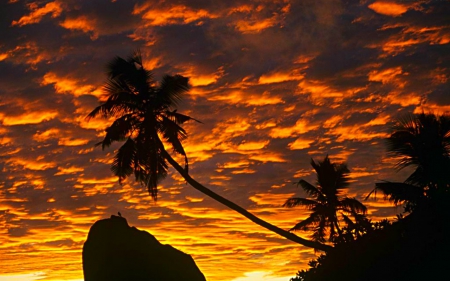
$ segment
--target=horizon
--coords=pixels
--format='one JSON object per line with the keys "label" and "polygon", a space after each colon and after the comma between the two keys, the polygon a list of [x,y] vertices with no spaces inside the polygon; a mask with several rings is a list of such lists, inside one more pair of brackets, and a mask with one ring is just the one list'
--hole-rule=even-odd
{"label": "horizon", "polygon": [[[388,155],[385,143],[395,121],[409,113],[431,112],[444,115],[450,113],[450,1],[417,1],[259,0],[218,2],[191,0],[158,2],[145,0],[66,0],[9,0],[0,3],[0,26],[3,37],[0,46],[0,161],[0,281],[30,281],[83,280],[81,250],[90,227],[96,221],[121,212],[130,225],[149,232],[164,244],[168,244],[192,256],[208,281],[287,281],[316,256],[314,250],[287,240],[255,224],[194,189],[172,168],[158,187],[158,200],[154,201],[145,189],[131,177],[120,184],[109,168],[117,143],[104,150],[96,146],[111,120],[85,118],[102,100],[107,64],[117,56],[126,58],[135,50],[141,49],[145,69],[152,70],[156,82],[166,74],[187,76],[192,87],[179,103],[176,111],[202,121],[184,124],[189,137],[182,143],[189,159],[189,174],[199,182],[266,221],[287,230],[309,215],[303,208],[282,208],[283,203],[292,196],[307,196],[295,183],[301,178],[315,185],[316,175],[310,164],[311,159],[321,162],[327,154],[336,163],[346,162],[350,170],[351,185],[344,195],[356,198],[367,206],[369,219],[393,218],[404,210],[383,199],[382,195],[363,200],[380,180],[405,180],[410,170],[396,171],[396,160]],[[296,235],[310,240],[310,233],[296,230]]]}

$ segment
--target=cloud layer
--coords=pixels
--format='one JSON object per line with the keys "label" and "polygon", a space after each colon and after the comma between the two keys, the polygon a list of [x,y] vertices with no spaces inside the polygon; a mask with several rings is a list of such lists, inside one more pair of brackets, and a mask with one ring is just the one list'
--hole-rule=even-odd
{"label": "cloud layer", "polygon": [[[33,1],[12,0],[0,2],[0,72],[0,255],[3,259],[0,275],[13,274],[26,276],[35,273],[47,280],[81,279],[81,248],[90,226],[97,220],[121,212],[133,225],[151,232],[159,239],[193,255],[200,268],[209,280],[230,280],[252,276],[266,276],[266,280],[295,275],[314,254],[311,250],[291,243],[249,222],[189,187],[173,170],[161,184],[158,201],[154,202],[143,188],[130,179],[120,186],[110,172],[109,165],[116,146],[104,151],[94,148],[111,120],[85,120],[86,116],[102,98],[106,62],[118,55],[124,57],[140,47],[148,69],[152,69],[157,80],[165,73],[189,76],[193,87],[177,110],[201,120],[203,124],[187,124],[189,137],[184,144],[192,165],[190,169],[192,176],[215,191],[282,228],[288,229],[308,214],[305,210],[281,208],[285,200],[294,195],[304,196],[293,183],[301,177],[313,183],[315,179],[309,164],[311,158],[321,160],[327,153],[334,161],[346,161],[352,173],[352,186],[348,194],[361,199],[371,190],[377,180],[403,179],[408,172],[396,173],[393,167],[395,162],[386,155],[383,139],[388,135],[393,120],[407,112],[431,111],[439,114],[450,110],[449,80],[450,70],[450,3],[446,1],[293,1],[289,0],[213,1],[194,0],[172,1],[105,0]],[[401,212],[379,198],[366,202],[373,220]],[[263,266],[268,273],[260,273]]]}

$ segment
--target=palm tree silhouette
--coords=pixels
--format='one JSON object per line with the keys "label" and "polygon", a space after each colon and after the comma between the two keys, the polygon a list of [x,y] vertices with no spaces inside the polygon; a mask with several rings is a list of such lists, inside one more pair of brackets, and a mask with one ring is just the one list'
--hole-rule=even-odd
{"label": "palm tree silhouette", "polygon": [[381,190],[385,196],[397,204],[406,202],[406,211],[411,211],[421,202],[444,192],[448,191],[448,186],[450,183],[450,117],[447,115],[437,116],[433,114],[410,114],[401,119],[399,119],[393,127],[393,132],[387,140],[388,147],[388,151],[392,156],[400,158],[396,165],[398,170],[411,166],[415,168],[412,174],[403,182],[383,182],[377,183],[374,191]]}
{"label": "palm tree silhouette", "polygon": [[300,198],[296,197],[288,199],[283,206],[288,207],[302,206],[312,211],[308,218],[296,224],[291,230],[313,230],[312,239],[322,243],[326,241],[325,237],[327,232],[329,233],[328,241],[333,241],[337,234],[341,235],[342,233],[338,216],[339,213],[345,221],[349,220],[348,215],[353,215],[356,219],[357,216],[366,212],[366,207],[355,198],[341,197],[342,190],[348,188],[349,184],[348,169],[346,164],[332,164],[327,155],[324,160],[317,163],[311,158],[311,164],[317,174],[317,187],[304,180],[299,180],[298,185],[308,194],[310,198]]}
{"label": "palm tree silhouette", "polygon": [[[106,101],[92,111],[87,117],[89,119],[100,115],[106,118],[113,117],[117,119],[107,128],[105,138],[97,145],[101,145],[103,149],[109,146],[114,142],[124,142],[115,155],[111,168],[114,174],[118,176],[120,182],[132,174],[134,174],[136,180],[147,188],[152,197],[156,200],[158,182],[166,176],[168,171],[168,162],[193,187],[206,195],[239,213],[253,222],[286,238],[297,243],[320,250],[326,251],[332,247],[317,242],[304,239],[271,224],[255,216],[243,208],[212,191],[194,180],[188,173],[188,159],[181,142],[187,137],[186,131],[181,127],[185,122],[196,119],[177,112],[175,108],[184,93],[189,90],[188,79],[179,75],[171,76],[165,75],[159,85],[153,80],[151,72],[143,66],[141,54],[138,50],[127,59],[117,57],[108,64],[108,81],[105,86],[105,91],[108,97]],[[165,147],[164,142],[172,147],[174,152],[184,157],[184,167],[174,160]]]}

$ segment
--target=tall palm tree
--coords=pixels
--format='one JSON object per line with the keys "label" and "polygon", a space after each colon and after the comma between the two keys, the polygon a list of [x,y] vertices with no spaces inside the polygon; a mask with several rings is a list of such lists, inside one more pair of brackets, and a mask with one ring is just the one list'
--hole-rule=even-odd
{"label": "tall palm tree", "polygon": [[[188,162],[186,153],[181,142],[188,136],[182,126],[186,122],[195,119],[177,112],[175,108],[184,93],[189,90],[188,79],[179,75],[171,76],[164,76],[161,82],[157,83],[153,80],[151,72],[144,68],[140,52],[136,52],[127,59],[117,57],[108,64],[108,81],[104,87],[108,98],[90,113],[87,119],[99,116],[116,118],[112,125],[107,128],[105,137],[99,144],[103,149],[115,142],[125,142],[117,151],[111,169],[120,181],[133,174],[136,180],[146,187],[155,200],[157,196],[157,184],[167,175],[169,163],[193,187],[208,196],[239,213],[253,222],[297,243],[320,250],[327,251],[331,246],[304,239],[271,224],[255,216],[246,210],[221,196],[197,182],[188,174]],[[173,152],[184,157],[184,167],[177,163],[165,147],[164,142],[173,148]]]}
{"label": "tall palm tree", "polygon": [[[339,234],[341,236],[342,232],[340,225],[342,221],[350,220],[348,215],[353,215],[356,219],[359,214],[365,214],[367,208],[355,198],[342,197],[341,194],[344,189],[348,188],[349,184],[348,169],[345,164],[335,164],[331,162],[327,155],[324,160],[317,163],[311,158],[311,164],[317,174],[317,187],[304,180],[300,180],[298,184],[309,196],[309,198],[300,198],[296,197],[288,199],[283,206],[288,207],[302,206],[312,211],[308,218],[296,224],[291,230],[313,230],[312,239],[322,243],[326,241],[325,236],[328,231],[329,236],[328,240],[331,241]],[[339,219],[338,215],[342,215],[342,220]]]}
{"label": "tall palm tree", "polygon": [[391,200],[396,204],[406,202],[406,211],[412,211],[417,204],[444,192],[448,192],[450,181],[450,117],[447,115],[436,116],[438,115],[421,113],[422,114],[410,114],[397,121],[393,127],[393,132],[387,139],[388,151],[392,156],[400,158],[396,167],[400,170],[411,165],[414,169],[413,173],[403,182],[381,182],[376,184],[375,191],[380,190]]}

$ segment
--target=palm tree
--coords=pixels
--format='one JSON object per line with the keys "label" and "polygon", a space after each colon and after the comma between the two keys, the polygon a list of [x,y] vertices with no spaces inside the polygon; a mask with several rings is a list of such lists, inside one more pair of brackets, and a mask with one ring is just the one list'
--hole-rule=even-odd
{"label": "palm tree", "polygon": [[388,151],[392,156],[400,158],[396,165],[398,170],[411,166],[415,168],[412,174],[403,182],[383,182],[377,183],[374,191],[381,190],[388,199],[392,200],[396,204],[406,202],[406,211],[412,211],[419,204],[443,192],[447,192],[450,181],[450,117],[446,115],[437,116],[433,114],[422,114],[411,114],[397,121],[393,128],[393,132],[387,140],[388,147]]}
{"label": "palm tree", "polygon": [[[159,84],[153,80],[151,72],[144,68],[139,50],[127,59],[117,57],[108,64],[108,81],[104,87],[108,98],[90,113],[87,118],[92,118],[100,115],[106,118],[113,117],[117,119],[107,128],[105,138],[97,145],[101,145],[103,149],[115,142],[125,142],[117,151],[111,169],[118,177],[120,182],[132,174],[134,174],[136,180],[146,187],[156,201],[157,195],[157,185],[167,174],[169,164],[194,188],[226,206],[236,211],[253,222],[297,243],[320,250],[326,251],[332,247],[317,242],[304,239],[271,224],[255,216],[246,210],[221,196],[197,182],[188,174],[188,161],[186,153],[183,148],[182,141],[188,136],[182,126],[186,122],[195,119],[177,112],[175,108],[184,93],[189,90],[188,79],[179,75],[171,76],[164,76]],[[173,148],[173,152],[184,157],[184,167],[177,163],[165,147],[164,142]]]}
{"label": "palm tree", "polygon": [[312,239],[322,243],[326,241],[325,237],[327,231],[329,234],[328,241],[333,241],[337,234],[342,235],[342,231],[340,226],[339,213],[343,220],[349,220],[348,214],[357,218],[361,214],[365,214],[367,208],[355,198],[342,197],[340,196],[343,190],[349,187],[348,169],[345,164],[332,164],[327,155],[324,160],[317,163],[311,158],[311,164],[317,174],[317,187],[304,180],[299,180],[298,185],[308,194],[310,198],[300,198],[296,197],[288,199],[283,206],[288,207],[302,206],[312,211],[308,218],[296,224],[291,230],[313,230]]}

